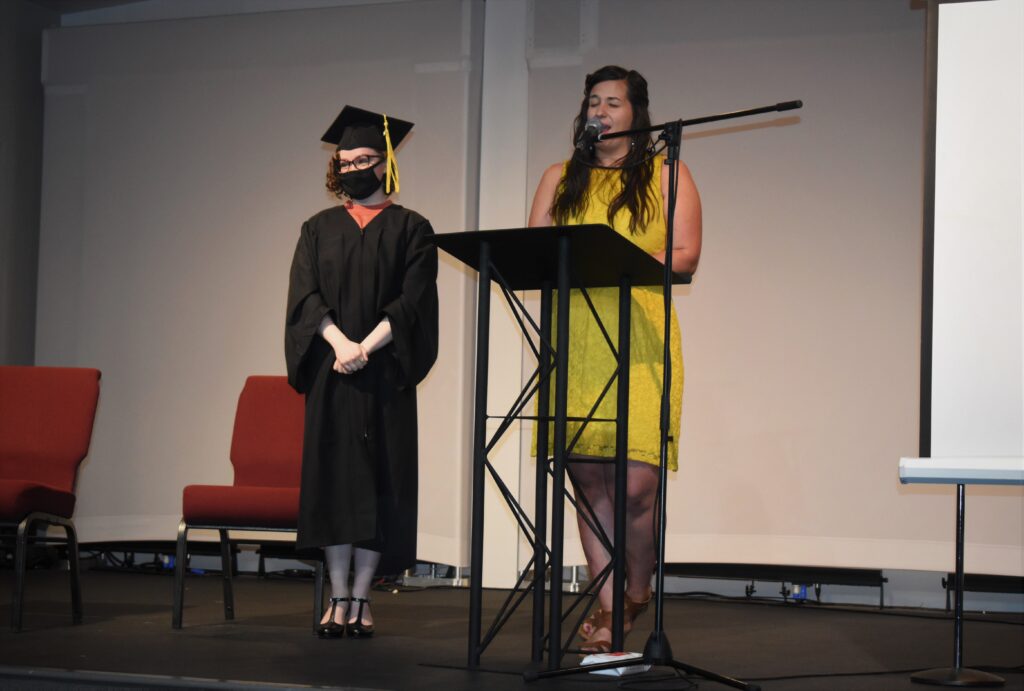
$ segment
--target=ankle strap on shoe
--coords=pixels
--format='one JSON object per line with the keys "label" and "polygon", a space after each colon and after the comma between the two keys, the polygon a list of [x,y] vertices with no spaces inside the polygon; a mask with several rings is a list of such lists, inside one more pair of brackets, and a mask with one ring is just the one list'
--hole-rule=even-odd
{"label": "ankle strap on shoe", "polygon": [[333,603],[342,602],[347,602],[352,601],[352,598],[348,597],[331,597],[329,601]]}
{"label": "ankle strap on shoe", "polygon": [[370,604],[369,603],[371,602],[370,598],[361,598],[353,597],[349,599],[353,602],[364,603]]}

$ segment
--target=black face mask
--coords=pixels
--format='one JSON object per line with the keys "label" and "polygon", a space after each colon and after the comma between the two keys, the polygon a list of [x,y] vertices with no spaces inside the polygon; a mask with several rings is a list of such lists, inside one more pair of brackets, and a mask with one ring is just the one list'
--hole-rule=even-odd
{"label": "black face mask", "polygon": [[370,196],[379,189],[382,183],[382,179],[378,178],[372,167],[368,169],[350,172],[341,175],[339,180],[342,191],[351,198],[355,200],[360,200]]}

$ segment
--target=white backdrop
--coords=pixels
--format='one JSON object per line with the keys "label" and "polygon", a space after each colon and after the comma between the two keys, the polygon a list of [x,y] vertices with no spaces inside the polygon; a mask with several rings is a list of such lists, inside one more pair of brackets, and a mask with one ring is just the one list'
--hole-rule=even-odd
{"label": "white backdrop", "polygon": [[[577,110],[585,72],[610,62],[641,70],[650,83],[654,121],[734,110],[802,98],[806,108],[793,113],[694,129],[684,140],[683,154],[701,190],[704,208],[704,255],[693,286],[675,291],[686,365],[680,472],[670,479],[668,561],[792,563],[847,567],[949,570],[954,506],[946,489],[901,487],[895,472],[900,455],[917,455],[921,294],[924,12],[905,3],[768,1],[625,2],[595,1],[534,4],[528,38],[530,129],[528,154],[531,192],[545,166],[567,155],[571,119]],[[1022,573],[1020,490],[974,491],[968,548],[974,570],[996,573]],[[528,425],[520,440],[522,496],[533,492]],[[1014,383],[1020,371],[995,369]],[[570,539],[571,563],[583,560]],[[520,565],[531,552],[521,543]]]}
{"label": "white backdrop", "polygon": [[[948,570],[954,505],[943,488],[900,487],[895,460],[917,454],[920,297],[924,11],[888,0],[544,0],[422,0],[307,10],[67,28],[47,33],[46,124],[37,351],[37,363],[91,365],[104,370],[103,391],[92,452],[80,475],[77,521],[84,540],[172,539],[185,483],[230,482],[227,452],[235,400],[247,373],[282,373],[281,334],[287,269],[300,221],[332,202],[321,187],[328,150],[316,141],[342,103],[359,103],[414,120],[418,128],[400,151],[404,204],[422,211],[440,231],[521,226],[542,168],[564,156],[585,73],[613,61],[641,70],[649,79],[655,120],[685,117],[803,98],[803,111],[690,132],[683,146],[706,209],[704,255],[694,286],[677,291],[686,363],[681,471],[670,480],[670,561],[730,561]],[[421,559],[466,565],[474,286],[465,271],[442,260],[442,354],[421,392]],[[967,553],[977,571],[1021,574],[1020,492],[973,495]],[[487,585],[508,584],[520,564],[514,522],[491,497],[488,516]],[[508,403],[523,375],[521,342],[499,318],[493,337],[492,413]],[[496,462],[524,499],[533,493],[527,426],[501,447]],[[139,5],[165,9],[183,6],[153,0]],[[566,563],[583,563],[571,544]]]}
{"label": "white backdrop", "polygon": [[[181,511],[181,489],[188,483],[230,483],[229,442],[237,397],[247,374],[284,374],[283,326],[288,270],[302,220],[336,202],[323,187],[331,149],[318,141],[344,103],[381,110],[417,124],[399,153],[403,203],[430,218],[439,233],[475,227],[478,121],[473,64],[479,65],[481,2],[433,1],[58,29],[47,34],[46,125],[37,352],[38,364],[89,364],[103,371],[101,401],[90,456],[80,471],[76,520],[83,541],[173,539]],[[454,412],[465,408],[467,355],[464,343],[473,330],[462,312],[471,294],[464,271],[445,260],[438,281],[442,292],[441,359],[421,388],[421,467],[420,556],[450,564],[464,562],[466,418]]]}
{"label": "white backdrop", "polygon": [[[692,287],[676,290],[675,304],[682,326],[685,378],[679,473],[670,476],[668,560],[910,568],[921,556],[894,520],[904,501],[892,460],[917,447],[921,224],[920,217],[923,15],[900,4],[881,2],[780,2],[641,3],[602,1],[586,42],[569,31],[538,30],[545,53],[531,75],[531,170],[536,178],[547,164],[564,154],[570,119],[578,107],[584,73],[604,63],[620,63],[640,70],[649,80],[654,122],[803,99],[804,110],[693,129],[684,139],[683,156],[695,178],[704,204],[704,253]],[[582,53],[576,66],[556,59],[575,50]]]}

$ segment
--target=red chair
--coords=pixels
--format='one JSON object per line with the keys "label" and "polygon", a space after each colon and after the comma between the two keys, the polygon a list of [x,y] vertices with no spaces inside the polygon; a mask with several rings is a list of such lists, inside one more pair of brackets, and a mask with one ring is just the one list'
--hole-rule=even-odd
{"label": "red chair", "polygon": [[[175,566],[175,584],[172,623],[173,628],[181,628],[184,596],[184,578],[187,559],[187,534],[190,529],[217,530],[220,536],[224,597],[224,615],[226,620],[234,619],[231,547],[228,531],[295,532],[297,528],[304,419],[304,399],[291,388],[284,376],[249,376],[238,400],[230,453],[230,460],[234,468],[234,485],[188,485],[183,490],[183,517],[179,525]],[[318,624],[323,594],[324,574],[323,561],[316,563],[313,618],[314,630]]]}
{"label": "red chair", "polygon": [[[88,452],[98,400],[100,372],[95,369],[74,368],[0,366],[0,529],[16,529],[15,568],[16,575],[12,604],[11,629],[21,631],[24,588],[28,543],[65,542],[70,574],[73,623],[81,623],[82,612],[77,535],[71,518],[76,500],[74,488],[78,467]],[[35,536],[34,529],[41,525],[62,526],[66,538]]]}

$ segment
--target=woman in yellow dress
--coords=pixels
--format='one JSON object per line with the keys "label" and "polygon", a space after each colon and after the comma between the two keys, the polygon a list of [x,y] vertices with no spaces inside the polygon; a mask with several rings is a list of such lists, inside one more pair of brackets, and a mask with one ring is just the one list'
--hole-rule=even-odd
{"label": "woman in yellow dress", "polygon": [[[662,262],[666,261],[666,231],[669,170],[662,155],[654,155],[649,133],[598,141],[575,151],[569,160],[547,168],[535,194],[529,218],[529,226],[605,223]],[[654,524],[660,461],[660,405],[662,382],[664,315],[661,287],[632,288],[628,439],[625,628],[628,632],[636,616],[644,610],[651,597],[651,576],[656,562]],[[602,134],[649,127],[647,82],[638,72],[608,65],[587,76],[582,104],[575,120],[574,141],[579,143],[588,122],[599,121]],[[570,299],[570,332],[568,417],[586,417],[617,365],[580,292],[574,290]],[[675,272],[694,272],[700,259],[702,228],[700,198],[687,166],[679,162],[671,264]],[[570,474],[577,492],[585,496],[606,534],[613,539],[614,469],[613,463],[570,463]],[[676,471],[683,382],[683,368],[678,321],[673,314],[670,337],[672,363],[669,468]],[[608,578],[598,595],[600,606],[581,628],[585,651],[607,652],[611,646],[612,579]],[[615,426],[611,423],[588,423],[569,460],[611,459],[615,454]],[[588,293],[613,342],[617,333],[618,288],[589,289]],[[591,577],[601,572],[611,558],[587,523],[578,517],[579,530]],[[615,418],[614,389],[594,414],[598,418]],[[569,423],[568,439],[575,437],[579,423]]]}

